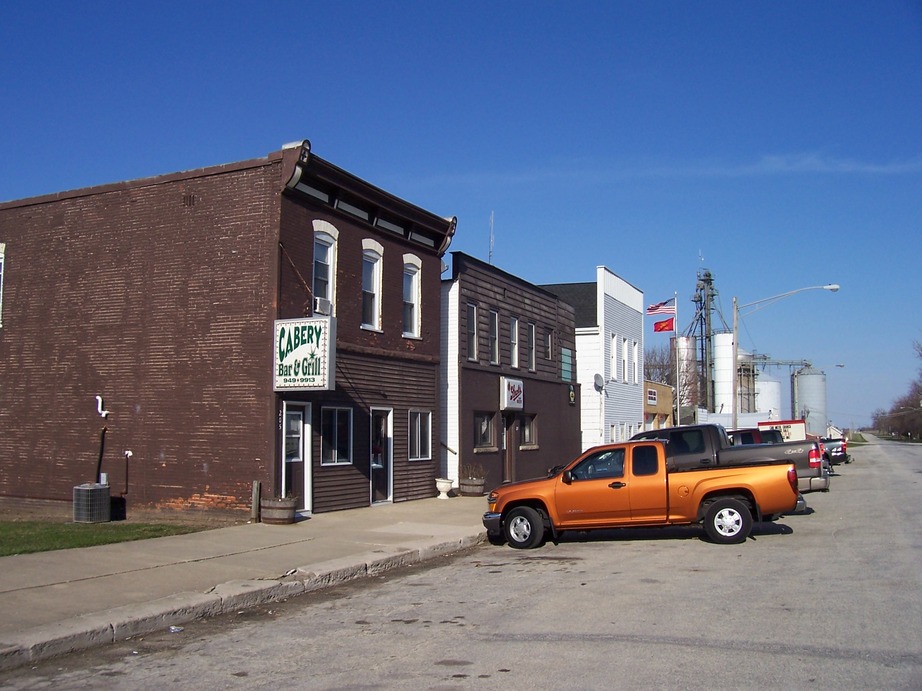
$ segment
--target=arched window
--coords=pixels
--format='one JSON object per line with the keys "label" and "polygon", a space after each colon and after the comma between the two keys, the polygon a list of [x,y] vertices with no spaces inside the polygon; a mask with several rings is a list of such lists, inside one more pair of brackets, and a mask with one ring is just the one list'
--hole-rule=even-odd
{"label": "arched window", "polygon": [[381,330],[381,307],[383,247],[380,243],[367,238],[363,243],[362,298],[362,328],[377,330]]}
{"label": "arched window", "polygon": [[410,254],[403,254],[403,336],[413,338],[419,338],[421,330],[421,261],[417,256]]}
{"label": "arched window", "polygon": [[314,234],[314,253],[312,290],[314,298],[314,313],[334,315],[336,280],[336,266],[338,231],[333,225],[326,221],[320,220],[314,220],[313,224]]}

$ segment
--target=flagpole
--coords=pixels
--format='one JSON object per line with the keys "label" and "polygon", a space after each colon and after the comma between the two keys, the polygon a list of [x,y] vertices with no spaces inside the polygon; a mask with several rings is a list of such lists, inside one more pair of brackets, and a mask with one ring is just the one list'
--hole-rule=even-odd
{"label": "flagpole", "polygon": [[681,390],[679,362],[678,333],[678,310],[677,291],[674,291],[675,319],[673,335],[676,362],[675,377],[675,410],[676,412],[673,424],[676,426],[680,425],[680,412]]}

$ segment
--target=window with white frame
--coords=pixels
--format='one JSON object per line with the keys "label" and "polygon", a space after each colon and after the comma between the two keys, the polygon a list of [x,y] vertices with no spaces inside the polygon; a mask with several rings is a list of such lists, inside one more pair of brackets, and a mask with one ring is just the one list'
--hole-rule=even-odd
{"label": "window with white frame", "polygon": [[303,450],[304,412],[303,408],[296,407],[292,406],[286,410],[285,421],[285,462],[299,462],[303,461]]}
{"label": "window with white frame", "polygon": [[495,447],[494,437],[493,414],[485,412],[476,412],[474,415],[474,448],[491,448]]}
{"label": "window with white frame", "polygon": [[427,411],[410,410],[409,413],[409,437],[408,442],[409,456],[409,460],[429,460],[431,456],[431,413]]}
{"label": "window with white frame", "polygon": [[489,330],[489,339],[490,361],[493,364],[500,364],[499,333],[499,315],[497,311],[491,309],[490,313]]}
{"label": "window with white frame", "polygon": [[335,303],[335,288],[337,245],[339,232],[334,226],[325,220],[313,220],[314,238],[314,252],[312,289],[314,300],[314,311],[324,314],[333,314],[333,307]]}
{"label": "window with white frame", "polygon": [[313,296],[317,298],[329,300],[331,275],[331,243],[316,235],[314,244],[313,287]]}
{"label": "window with white frame", "polygon": [[628,338],[622,338],[621,347],[621,379],[625,382],[629,382],[628,359]]}
{"label": "window with white frame", "polygon": [[352,408],[324,407],[321,412],[321,465],[329,465],[352,464]]}
{"label": "window with white frame", "polygon": [[527,352],[528,368],[531,372],[536,370],[536,328],[534,323],[528,323],[527,328]]}
{"label": "window with white frame", "polygon": [[617,347],[618,339],[616,333],[611,333],[610,336],[609,365],[609,380],[617,380],[618,376],[617,361],[618,363],[618,352]]}
{"label": "window with white frame", "polygon": [[478,358],[478,340],[477,317],[477,306],[471,303],[467,303],[467,359],[475,362]]}
{"label": "window with white frame", "polygon": [[383,246],[373,240],[365,239],[363,243],[362,303],[362,328],[381,330],[381,286],[382,278]]}
{"label": "window with white frame", "polygon": [[421,332],[420,293],[421,275],[421,260],[413,254],[404,254],[403,284],[403,333],[404,337],[418,338]]}
{"label": "window with white frame", "polygon": [[638,343],[634,340],[632,343],[632,379],[634,384],[639,384],[639,356]]}
{"label": "window with white frame", "polygon": [[510,351],[511,365],[514,369],[519,367],[519,319],[513,316],[510,320]]}
{"label": "window with white frame", "polygon": [[0,243],[0,327],[2,327],[2,317],[3,295],[3,284],[5,261],[5,243]]}
{"label": "window with white frame", "polygon": [[554,334],[552,330],[549,330],[545,335],[544,341],[545,359],[548,360],[553,360],[553,338]]}

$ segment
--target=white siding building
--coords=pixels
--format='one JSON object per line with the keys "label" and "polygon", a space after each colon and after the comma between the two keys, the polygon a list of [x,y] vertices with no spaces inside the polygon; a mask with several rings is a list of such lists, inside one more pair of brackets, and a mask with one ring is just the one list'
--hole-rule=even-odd
{"label": "white siding building", "polygon": [[581,437],[583,450],[599,444],[626,440],[643,429],[644,407],[643,357],[644,351],[643,332],[644,312],[642,292],[603,266],[596,268],[596,281],[592,283],[555,284],[542,286],[573,306],[576,317],[577,380],[581,387]]}

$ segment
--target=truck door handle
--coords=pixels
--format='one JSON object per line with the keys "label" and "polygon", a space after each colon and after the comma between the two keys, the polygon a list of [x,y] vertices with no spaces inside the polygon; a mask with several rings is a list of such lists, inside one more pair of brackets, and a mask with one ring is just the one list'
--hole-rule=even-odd
{"label": "truck door handle", "polygon": [[613,489],[617,489],[622,488],[626,486],[626,483],[618,481],[617,481],[610,483],[608,486]]}

